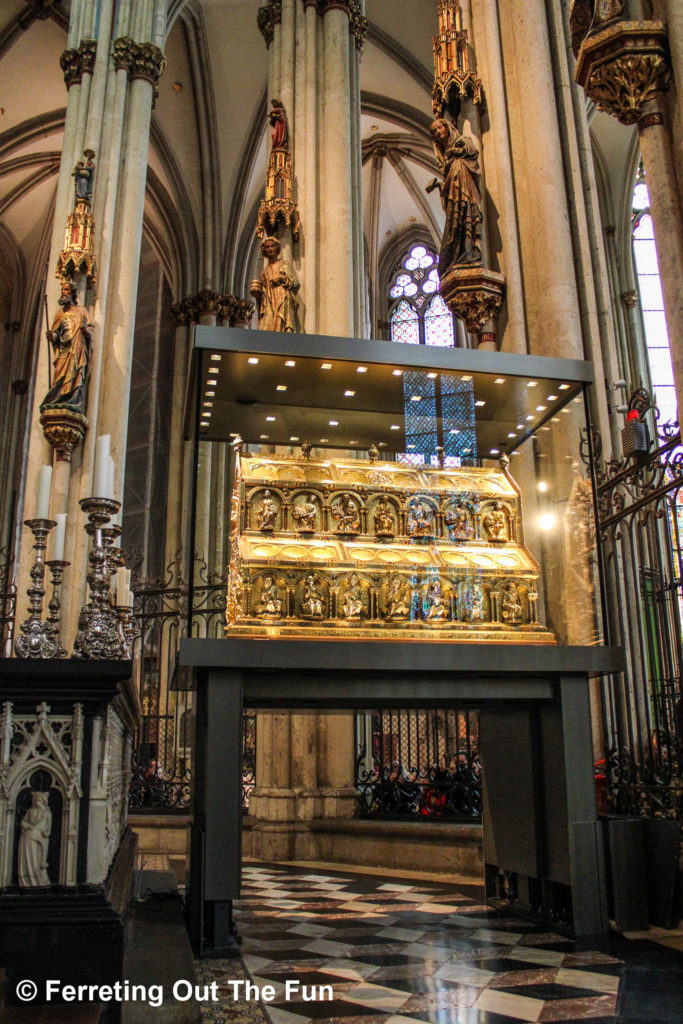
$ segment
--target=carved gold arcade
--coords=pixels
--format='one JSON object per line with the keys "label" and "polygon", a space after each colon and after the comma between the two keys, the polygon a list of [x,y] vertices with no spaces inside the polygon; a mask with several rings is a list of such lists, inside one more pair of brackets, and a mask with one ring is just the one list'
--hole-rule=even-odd
{"label": "carved gold arcade", "polygon": [[227,628],[228,635],[330,636],[505,641],[553,643],[554,637],[537,621],[538,565],[523,545],[520,494],[507,469],[436,469],[375,462],[335,461],[243,455],[238,449],[232,505],[231,561],[229,574]]}

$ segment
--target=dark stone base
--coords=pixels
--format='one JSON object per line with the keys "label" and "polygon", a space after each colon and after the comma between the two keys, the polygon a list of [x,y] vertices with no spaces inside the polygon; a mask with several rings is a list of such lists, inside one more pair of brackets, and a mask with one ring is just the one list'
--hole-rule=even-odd
{"label": "dark stone base", "polygon": [[[20,981],[31,980],[38,986],[38,994],[30,1005],[37,1007],[46,1003],[46,981],[59,980],[62,985],[107,985],[122,980],[125,945],[125,920],[129,906],[137,838],[129,830],[124,836],[105,885],[83,885],[72,888],[58,887],[34,892],[7,888],[0,895],[0,969],[4,969],[4,990],[0,995],[0,1004],[9,1007],[26,1005],[16,997],[16,986]],[[110,1002],[101,1020],[113,1024],[120,1019],[121,1004]],[[52,1005],[62,1002],[59,998],[51,998]]]}

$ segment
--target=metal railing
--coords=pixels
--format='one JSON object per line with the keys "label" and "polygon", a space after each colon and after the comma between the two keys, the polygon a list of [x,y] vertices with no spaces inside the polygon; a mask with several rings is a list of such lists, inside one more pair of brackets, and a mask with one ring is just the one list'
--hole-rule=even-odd
{"label": "metal railing", "polygon": [[359,817],[392,818],[416,817],[426,819],[479,821],[481,814],[481,769],[478,756],[478,717],[476,711],[461,709],[446,710],[430,709],[415,711],[387,711],[356,715],[356,739],[357,743],[356,784],[359,793],[358,812]]}

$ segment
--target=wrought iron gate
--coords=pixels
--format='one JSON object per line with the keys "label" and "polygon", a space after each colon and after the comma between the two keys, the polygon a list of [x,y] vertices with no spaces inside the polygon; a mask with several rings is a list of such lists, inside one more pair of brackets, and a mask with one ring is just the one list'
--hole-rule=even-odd
{"label": "wrought iron gate", "polygon": [[683,668],[682,614],[683,610],[683,452],[678,426],[664,428],[652,450],[640,459],[627,458],[596,465],[598,525],[606,599],[605,607],[609,642],[625,647],[628,660],[628,672],[605,680],[602,687],[605,755],[596,765],[598,798],[603,811],[648,817],[683,818],[683,714],[681,672]]}

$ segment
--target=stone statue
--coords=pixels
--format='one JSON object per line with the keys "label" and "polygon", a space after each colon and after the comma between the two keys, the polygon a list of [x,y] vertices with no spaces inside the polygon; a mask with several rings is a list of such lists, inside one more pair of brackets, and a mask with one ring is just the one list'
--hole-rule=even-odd
{"label": "stone statue", "polygon": [[411,596],[410,587],[398,576],[393,576],[390,582],[386,598],[385,613],[386,618],[392,620],[400,620],[408,618],[410,614]]}
{"label": "stone statue", "polygon": [[434,143],[434,149],[442,176],[441,183],[436,178],[427,188],[428,192],[439,188],[446,219],[439,261],[439,272],[441,279],[452,268],[458,266],[480,266],[482,262],[481,243],[483,227],[482,199],[479,187],[480,169],[478,159],[478,148],[473,140],[460,134],[450,121],[440,118],[431,123],[431,132]]}
{"label": "stone statue", "polygon": [[514,582],[509,582],[505,587],[502,594],[501,617],[503,621],[509,624],[518,624],[521,622],[523,609],[520,601],[518,588]]}
{"label": "stone statue", "polygon": [[261,506],[257,513],[257,528],[263,532],[273,531],[278,512],[278,504],[272,499],[270,491],[266,490],[263,495]]}
{"label": "stone statue", "polygon": [[61,308],[55,316],[51,329],[46,333],[55,353],[53,382],[39,409],[67,407],[85,415],[86,396],[85,392],[92,340],[92,328],[88,321],[87,309],[78,305],[77,288],[73,281],[64,280],[59,303]]}
{"label": "stone statue", "polygon": [[450,613],[443,594],[440,580],[436,579],[431,582],[426,589],[424,600],[424,616],[427,621],[444,620],[450,618]]}
{"label": "stone statue", "polygon": [[346,591],[343,604],[343,614],[345,618],[358,620],[362,618],[364,610],[364,605],[361,585],[358,576],[354,573],[350,578]]}
{"label": "stone statue", "polygon": [[313,500],[313,495],[309,495],[307,500],[293,506],[292,511],[292,516],[296,524],[297,529],[300,533],[315,532],[316,526],[317,508]]}
{"label": "stone statue", "polygon": [[272,150],[284,149],[287,150],[289,146],[289,135],[287,117],[286,112],[281,100],[273,98],[271,102],[272,109],[268,112],[268,117],[272,130]]}
{"label": "stone statue", "polygon": [[625,0],[572,0],[570,10],[570,23],[571,43],[574,54],[577,58],[584,39],[591,33],[599,30],[608,22],[619,19],[625,12]]}
{"label": "stone statue", "polygon": [[254,609],[255,616],[264,617],[280,617],[282,613],[282,601],[278,596],[277,588],[274,580],[272,576],[266,576],[261,580],[259,600]]}
{"label": "stone statue", "polygon": [[267,262],[258,280],[252,282],[250,291],[255,300],[258,310],[258,329],[277,332],[294,333],[301,333],[296,298],[300,285],[292,266],[281,258],[281,244],[277,238],[267,236],[261,244],[261,251]]}
{"label": "stone statue", "polygon": [[430,537],[434,535],[434,513],[430,505],[419,499],[410,504],[407,522],[407,531],[409,535],[419,537]]}
{"label": "stone statue", "polygon": [[396,523],[393,506],[386,498],[382,498],[380,502],[376,505],[374,516],[374,528],[376,536],[387,536],[391,537],[395,535]]}
{"label": "stone statue", "polygon": [[48,792],[32,792],[32,805],[27,811],[21,821],[18,851],[18,886],[25,888],[49,886],[50,882],[47,870],[47,860],[49,839],[52,828],[52,815],[48,806]]}
{"label": "stone statue", "polygon": [[320,588],[320,584],[313,575],[308,575],[305,581],[302,607],[301,610],[303,616],[313,618],[322,618],[324,615],[324,598]]}
{"label": "stone statue", "polygon": [[331,508],[331,514],[338,524],[338,528],[337,532],[353,534],[358,532],[360,528],[360,524],[357,504],[352,500],[348,494],[342,494],[338,503]]}
{"label": "stone statue", "polygon": [[468,540],[472,538],[474,532],[469,523],[467,512],[461,506],[448,510],[444,516],[444,522],[448,529],[451,540]]}
{"label": "stone statue", "polygon": [[483,519],[482,524],[486,533],[488,541],[498,543],[508,541],[508,533],[507,520],[501,502],[496,502],[493,508],[489,510]]}
{"label": "stone statue", "polygon": [[77,162],[72,174],[75,180],[75,196],[77,200],[84,200],[90,203],[93,192],[93,181],[95,165],[93,158],[95,153],[91,150],[84,151],[84,158]]}

